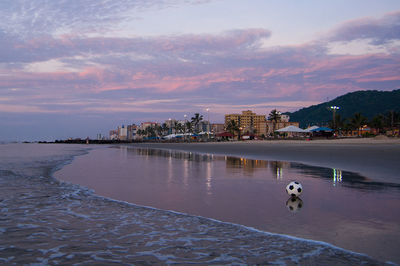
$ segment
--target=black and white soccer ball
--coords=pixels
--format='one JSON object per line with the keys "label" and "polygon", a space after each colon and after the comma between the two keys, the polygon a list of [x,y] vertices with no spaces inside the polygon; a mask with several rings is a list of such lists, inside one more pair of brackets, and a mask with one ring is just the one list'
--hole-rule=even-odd
{"label": "black and white soccer ball", "polygon": [[289,211],[293,212],[297,212],[298,211],[303,207],[303,203],[301,199],[298,197],[291,197],[287,200],[286,204],[286,208],[287,207]]}
{"label": "black and white soccer ball", "polygon": [[303,191],[302,185],[299,182],[295,181],[291,181],[286,187],[286,192],[292,197],[298,197]]}

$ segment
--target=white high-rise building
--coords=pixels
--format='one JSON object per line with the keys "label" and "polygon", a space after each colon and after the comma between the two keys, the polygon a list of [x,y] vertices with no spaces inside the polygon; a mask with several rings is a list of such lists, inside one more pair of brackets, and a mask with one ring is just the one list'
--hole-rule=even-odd
{"label": "white high-rise building", "polygon": [[127,126],[126,128],[123,124],[120,128],[120,126],[118,126],[118,139],[121,140],[127,140],[128,133],[127,130]]}

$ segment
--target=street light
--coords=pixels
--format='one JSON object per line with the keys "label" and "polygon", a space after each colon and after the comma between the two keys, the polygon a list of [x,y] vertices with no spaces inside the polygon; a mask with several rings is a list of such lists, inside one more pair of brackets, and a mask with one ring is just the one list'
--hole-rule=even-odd
{"label": "street light", "polygon": [[335,113],[336,115],[336,110],[340,109],[340,107],[336,106],[330,106],[330,107],[333,112],[333,127],[335,131],[336,129],[336,123],[335,119],[336,121],[336,117]]}
{"label": "street light", "polygon": [[[207,113],[207,131],[210,132],[211,130],[209,116],[209,110],[211,109],[208,108],[206,109]],[[207,133],[208,139],[209,137],[209,133]]]}
{"label": "street light", "polygon": [[187,127],[186,123],[187,125],[187,116],[188,115],[184,114],[184,142],[186,139],[187,128],[185,127]]}

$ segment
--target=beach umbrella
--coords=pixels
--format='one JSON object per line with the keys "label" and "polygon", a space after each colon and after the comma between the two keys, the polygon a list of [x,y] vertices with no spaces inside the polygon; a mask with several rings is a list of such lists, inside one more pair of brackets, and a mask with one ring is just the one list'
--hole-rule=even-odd
{"label": "beach umbrella", "polygon": [[209,135],[214,134],[211,132],[205,132],[203,131],[198,134],[200,135],[210,134]]}
{"label": "beach umbrella", "polygon": [[311,132],[322,132],[320,131],[328,132],[332,132],[333,130],[333,129],[325,127],[317,127],[319,128],[312,129]]}
{"label": "beach umbrella", "polygon": [[164,136],[165,139],[171,139],[176,137],[176,134],[172,134]]}
{"label": "beach umbrella", "polygon": [[312,126],[307,128],[306,127],[305,131],[310,132],[315,129],[319,128],[319,126]]}
{"label": "beach umbrella", "polygon": [[278,130],[275,131],[278,132],[288,132],[299,133],[303,133],[308,132],[298,127],[294,126],[288,126],[283,128],[282,128]]}

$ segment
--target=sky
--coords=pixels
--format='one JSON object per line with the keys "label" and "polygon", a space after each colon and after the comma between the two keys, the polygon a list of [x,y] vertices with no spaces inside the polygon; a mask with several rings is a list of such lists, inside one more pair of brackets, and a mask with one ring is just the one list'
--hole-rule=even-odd
{"label": "sky", "polygon": [[400,0],[339,0],[331,1],[309,0],[59,0],[1,0],[0,5],[0,115],[0,141],[24,141],[95,137],[99,133],[105,135],[117,126],[148,121],[162,122],[170,118],[180,120],[199,112],[212,122],[223,122],[225,114],[251,110],[259,114],[268,114],[273,108],[282,112],[293,111],[329,100],[346,93],[361,90],[376,90],[389,91],[400,88]]}

